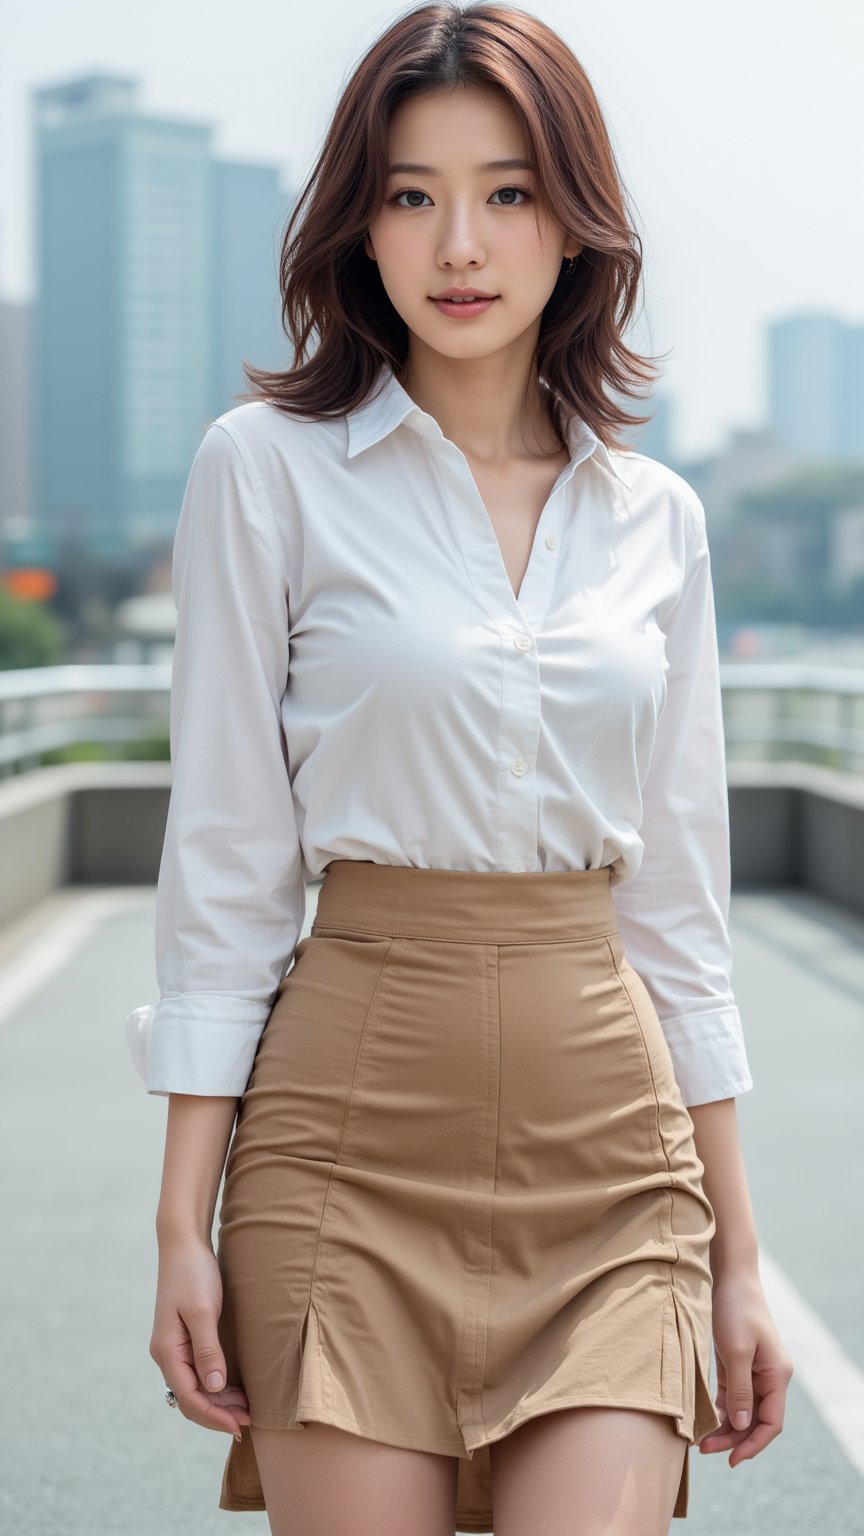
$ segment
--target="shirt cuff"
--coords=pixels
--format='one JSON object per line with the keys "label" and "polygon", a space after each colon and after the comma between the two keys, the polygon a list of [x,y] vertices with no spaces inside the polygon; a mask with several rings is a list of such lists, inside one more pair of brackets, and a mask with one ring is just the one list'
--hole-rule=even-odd
{"label": "shirt cuff", "polygon": [[260,1038],[272,1007],[225,994],[196,993],[162,998],[156,1005],[140,1005],[127,1016],[125,1023],[127,1044],[134,1064],[149,1094],[165,1095],[173,1092],[206,1096],[242,1096],[248,1082]]}
{"label": "shirt cuff", "polygon": [[685,1106],[695,1105],[737,1096],[747,1092],[754,1087],[749,1066],[740,1012],[734,1004],[712,1010],[660,1020],[669,1048],[675,1073]]}

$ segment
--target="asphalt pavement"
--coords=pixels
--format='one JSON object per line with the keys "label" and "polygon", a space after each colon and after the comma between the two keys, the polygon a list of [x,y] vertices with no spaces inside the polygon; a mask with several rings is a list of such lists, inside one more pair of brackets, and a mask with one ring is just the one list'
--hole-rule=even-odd
{"label": "asphalt pavement", "polygon": [[[165,1406],[161,1374],[149,1355],[157,1260],[154,1229],[167,1099],[147,1095],[127,1052],[122,1021],[132,1008],[157,996],[153,956],[153,889],[66,889],[0,938],[0,1302],[3,1370],[0,1397],[0,1530],[15,1536],[163,1536],[170,1533],[270,1532],[265,1513],[221,1512],[217,1502],[229,1436],[196,1427]],[[730,1471],[727,1453],[708,1457],[691,1450],[691,1515],[672,1522],[672,1536],[856,1536],[864,1531],[864,956],[864,922],[804,891],[747,891],[733,896],[734,985],[745,1025],[755,1089],[738,1100],[738,1115],[760,1240],[760,1269],[775,1322],[795,1364],[783,1433],[756,1458]]]}

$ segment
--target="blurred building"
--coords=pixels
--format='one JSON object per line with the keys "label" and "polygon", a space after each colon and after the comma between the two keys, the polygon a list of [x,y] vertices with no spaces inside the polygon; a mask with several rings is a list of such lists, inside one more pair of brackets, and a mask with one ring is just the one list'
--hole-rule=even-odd
{"label": "blurred building", "polygon": [[613,395],[624,410],[631,414],[650,415],[650,421],[621,430],[621,437],[629,442],[634,450],[673,467],[673,406],[671,397],[666,392],[660,392],[637,399],[621,396],[616,390]]}
{"label": "blurred building", "polygon": [[864,506],[850,506],[839,510],[832,519],[829,558],[829,579],[833,589],[841,592],[864,584]]}
{"label": "blurred building", "polygon": [[278,250],[289,205],[280,192],[276,166],[223,163],[212,155],[212,125],[141,112],[136,78],[91,73],[33,91],[36,298],[34,315],[32,483],[38,529],[55,537],[60,558],[122,557],[131,551],[158,553],[173,536],[189,466],[208,422],[235,403],[231,396],[247,388],[241,365],[244,358],[262,366],[284,366],[287,343],[279,330]]}
{"label": "blurred building", "polygon": [[798,457],[777,441],[773,432],[764,428],[733,428],[722,446],[714,453],[703,458],[681,462],[674,467],[693,486],[706,508],[706,516],[712,528],[717,529],[728,523],[734,515],[738,499],[743,491],[770,484],[784,478],[795,466]]}
{"label": "blurred building", "polygon": [[262,164],[212,161],[213,190],[210,251],[212,258],[212,310],[210,328],[214,351],[209,415],[211,419],[237,403],[232,396],[249,388],[241,367],[243,360],[265,367],[288,367],[290,346],[281,328],[281,297],[277,279],[281,242],[290,207],[280,191],[276,167]]}
{"label": "blurred building", "polygon": [[770,424],[779,442],[801,459],[864,461],[864,325],[852,325],[829,313],[795,314],[768,326],[768,380]]}
{"label": "blurred building", "polygon": [[30,463],[31,327],[32,308],[29,302],[0,300],[0,467],[0,538],[9,531],[25,533],[29,520],[31,506]]}

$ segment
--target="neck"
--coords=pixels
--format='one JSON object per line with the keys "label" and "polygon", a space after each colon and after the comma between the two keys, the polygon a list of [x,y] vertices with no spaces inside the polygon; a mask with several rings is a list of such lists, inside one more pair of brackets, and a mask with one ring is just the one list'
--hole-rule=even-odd
{"label": "neck", "polygon": [[533,357],[529,373],[504,372],[499,365],[490,368],[490,359],[466,362],[439,357],[409,358],[396,378],[413,401],[438,422],[443,433],[478,460],[490,464],[503,464],[515,458],[542,457],[557,454],[566,448],[555,427],[549,404],[549,391],[538,383]]}

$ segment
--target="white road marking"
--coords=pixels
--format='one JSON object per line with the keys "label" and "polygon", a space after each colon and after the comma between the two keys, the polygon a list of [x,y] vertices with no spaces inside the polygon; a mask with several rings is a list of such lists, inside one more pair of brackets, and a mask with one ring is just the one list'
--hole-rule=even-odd
{"label": "white road marking", "polygon": [[16,923],[4,926],[0,951],[0,1027],[5,1023],[38,992],[45,982],[62,970],[108,918],[123,910],[153,909],[154,893],[150,887],[101,887],[93,890],[69,891],[63,888],[30,911]]}
{"label": "white road marking", "polygon": [[760,1243],[759,1252],[759,1270],[771,1317],[794,1367],[793,1385],[797,1382],[804,1390],[830,1432],[859,1474],[864,1475],[864,1374],[784,1272]]}

